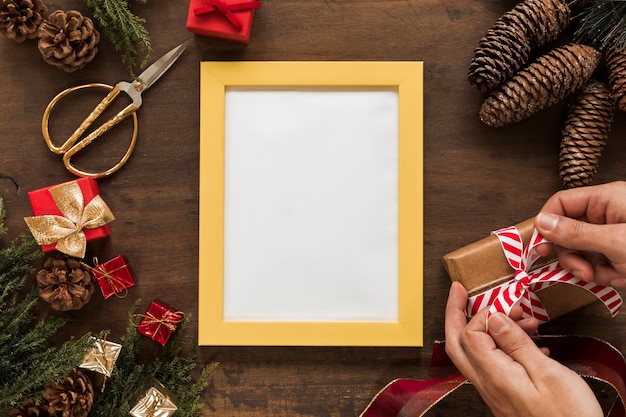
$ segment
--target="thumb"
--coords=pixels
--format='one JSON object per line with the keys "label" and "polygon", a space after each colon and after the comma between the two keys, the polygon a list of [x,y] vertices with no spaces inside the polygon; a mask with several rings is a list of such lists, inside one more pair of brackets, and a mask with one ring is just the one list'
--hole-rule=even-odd
{"label": "thumb", "polygon": [[536,345],[524,330],[516,324],[513,320],[503,313],[497,312],[488,319],[489,332],[499,349],[501,350],[525,368],[530,375],[533,369],[536,369],[539,362],[545,359],[545,355]]}
{"label": "thumb", "polygon": [[616,235],[612,233],[614,229],[610,228],[605,225],[597,225],[550,213],[542,213],[537,214],[535,225],[538,231],[548,240],[562,247],[575,250],[599,252],[607,256],[616,246]]}

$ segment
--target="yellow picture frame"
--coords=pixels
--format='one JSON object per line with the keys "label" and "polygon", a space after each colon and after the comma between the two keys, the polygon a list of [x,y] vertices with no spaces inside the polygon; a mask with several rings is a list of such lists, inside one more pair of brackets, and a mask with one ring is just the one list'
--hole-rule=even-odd
{"label": "yellow picture frame", "polygon": [[[198,343],[203,346],[423,346],[423,330],[423,62],[202,62],[200,72],[200,111],[199,280]],[[305,88],[397,88],[398,101],[398,320],[393,322],[383,321],[356,322],[224,321],[224,144],[225,96],[227,89],[232,87]]]}

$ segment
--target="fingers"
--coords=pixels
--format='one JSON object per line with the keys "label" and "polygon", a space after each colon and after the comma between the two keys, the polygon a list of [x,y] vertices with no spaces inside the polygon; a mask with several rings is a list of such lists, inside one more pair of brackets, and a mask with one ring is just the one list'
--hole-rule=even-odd
{"label": "fingers", "polygon": [[534,373],[541,369],[540,362],[546,359],[546,352],[539,349],[526,332],[511,319],[502,313],[496,313],[490,317],[488,324],[491,337],[493,338],[498,348],[520,365],[526,370],[532,380]]}
{"label": "fingers", "polygon": [[610,252],[614,249],[616,242],[611,229],[604,225],[593,224],[549,213],[541,212],[536,217],[535,226],[540,233],[547,239],[560,246],[575,250],[584,251],[592,251],[602,253]]}
{"label": "fingers", "polygon": [[449,356],[461,372],[468,377],[467,373],[471,371],[471,367],[459,340],[467,324],[467,320],[465,310],[467,304],[468,296],[467,292],[461,283],[454,281],[451,286],[445,311],[445,328],[446,350]]}

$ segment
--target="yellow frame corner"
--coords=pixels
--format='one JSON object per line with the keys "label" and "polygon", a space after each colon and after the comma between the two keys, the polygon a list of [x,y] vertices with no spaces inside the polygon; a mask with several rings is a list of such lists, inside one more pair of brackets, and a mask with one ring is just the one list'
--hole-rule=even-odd
{"label": "yellow frame corner", "polygon": [[[200,72],[200,150],[199,287],[198,335],[199,345],[208,346],[224,345],[239,346],[423,346],[423,330],[423,62],[202,62]],[[398,233],[398,322],[256,322],[223,321],[224,193],[224,99],[227,87],[294,87],[397,87],[399,103],[399,143],[398,190],[399,194]]]}

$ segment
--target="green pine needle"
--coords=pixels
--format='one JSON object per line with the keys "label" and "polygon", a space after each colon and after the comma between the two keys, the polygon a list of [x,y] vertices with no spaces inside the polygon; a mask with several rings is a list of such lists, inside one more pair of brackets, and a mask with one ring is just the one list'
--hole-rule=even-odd
{"label": "green pine needle", "polygon": [[[132,77],[136,78],[135,69],[143,69],[151,58],[152,54],[152,49],[149,34],[144,25],[146,20],[134,14],[131,10],[130,0],[85,0],[86,4],[90,8],[92,15],[112,43],[114,47],[121,55],[122,62],[126,67]],[[141,4],[145,4],[148,0],[135,0]],[[139,57],[143,56],[141,63],[137,64]]]}
{"label": "green pine needle", "polygon": [[593,4],[584,8],[579,15],[575,18],[580,24],[574,34],[578,41],[601,50],[605,50],[609,43],[615,39],[617,48],[623,48],[626,44],[626,2],[620,1],[612,1],[596,0]]}
{"label": "green pine needle", "polygon": [[[29,288],[25,287],[35,272],[30,262],[40,258],[42,254],[32,236],[23,236],[14,240],[5,248],[0,249],[0,327],[2,331],[0,335],[0,415],[7,415],[10,408],[17,406],[27,398],[40,399],[46,383],[64,378],[80,362],[91,345],[88,335],[78,340],[70,340],[57,348],[50,345],[49,340],[60,328],[64,323],[59,319],[38,320],[35,311],[39,298],[36,287]],[[7,231],[4,223],[5,209],[0,198],[0,238],[5,236]]]}

